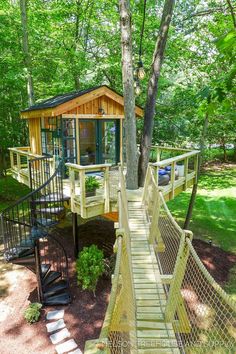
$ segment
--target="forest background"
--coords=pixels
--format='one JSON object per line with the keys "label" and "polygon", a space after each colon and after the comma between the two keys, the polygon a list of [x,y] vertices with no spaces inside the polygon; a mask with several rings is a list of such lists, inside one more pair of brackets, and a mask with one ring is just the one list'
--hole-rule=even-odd
{"label": "forest background", "polygon": [[[235,86],[236,68],[235,56],[236,52],[236,22],[235,18],[236,4],[231,0],[191,0],[176,2],[160,78],[154,127],[153,144],[199,147],[204,125],[207,118],[207,132],[204,145],[222,148],[226,160],[228,148],[232,158],[236,160],[236,90]],[[36,101],[58,94],[103,84],[107,84],[117,91],[122,92],[120,33],[118,1],[114,0],[27,0],[29,50],[31,59],[30,63],[34,85],[34,96]],[[21,1],[15,0],[2,0],[0,12],[0,157],[1,174],[8,165],[8,147],[28,145],[27,123],[19,118],[19,111],[29,106],[27,90],[28,67],[23,48],[24,29],[22,28]],[[147,0],[145,27],[142,42],[142,59],[147,75],[141,83],[141,94],[135,98],[137,104],[144,105],[146,97],[146,88],[161,17],[164,1]],[[143,18],[143,1],[131,0],[133,48],[133,58],[136,65],[139,59],[140,36]],[[138,141],[142,130],[142,120],[138,120]]]}

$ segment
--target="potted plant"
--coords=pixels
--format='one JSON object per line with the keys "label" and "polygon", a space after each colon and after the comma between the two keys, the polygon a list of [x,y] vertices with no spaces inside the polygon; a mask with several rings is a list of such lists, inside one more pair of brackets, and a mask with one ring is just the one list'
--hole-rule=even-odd
{"label": "potted plant", "polygon": [[99,182],[96,178],[95,176],[87,176],[85,180],[85,185],[86,197],[93,196],[95,196],[96,192],[96,189],[100,187],[100,183]]}

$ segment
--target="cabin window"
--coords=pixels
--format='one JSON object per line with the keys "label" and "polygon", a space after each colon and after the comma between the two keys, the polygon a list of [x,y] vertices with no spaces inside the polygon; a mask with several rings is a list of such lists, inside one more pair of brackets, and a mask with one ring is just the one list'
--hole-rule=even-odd
{"label": "cabin window", "polygon": [[46,118],[42,118],[41,121],[41,133],[42,149],[42,153],[45,155],[50,156],[57,155],[55,156],[60,156],[62,155],[61,150],[62,150],[61,137],[61,125],[60,118],[56,117],[50,117]]}
{"label": "cabin window", "polygon": [[62,138],[63,154],[63,158],[65,162],[67,162],[76,163],[77,158],[76,149],[76,123],[75,119],[71,119],[65,118],[67,119],[62,119]]}

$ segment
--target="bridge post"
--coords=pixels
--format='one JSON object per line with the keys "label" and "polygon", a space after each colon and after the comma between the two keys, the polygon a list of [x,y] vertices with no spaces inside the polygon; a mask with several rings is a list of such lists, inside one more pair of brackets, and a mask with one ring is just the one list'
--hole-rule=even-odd
{"label": "bridge post", "polygon": [[182,283],[185,273],[187,262],[189,255],[189,248],[186,240],[188,237],[191,241],[193,237],[192,231],[187,230],[183,230],[183,233],[181,239],[178,253],[175,266],[173,275],[173,279],[171,283],[167,301],[165,313],[165,318],[166,322],[173,322],[177,308],[179,305],[179,299],[181,296],[180,292]]}
{"label": "bridge post", "polygon": [[77,258],[79,250],[78,233],[78,227],[77,214],[73,212],[72,211],[72,216],[73,232],[74,249],[74,252],[76,258]]}

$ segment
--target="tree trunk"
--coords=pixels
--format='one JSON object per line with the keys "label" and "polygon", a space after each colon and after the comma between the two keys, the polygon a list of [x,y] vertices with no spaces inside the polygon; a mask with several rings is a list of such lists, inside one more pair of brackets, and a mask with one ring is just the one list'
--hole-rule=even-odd
{"label": "tree trunk", "polygon": [[201,167],[203,159],[205,147],[205,145],[208,127],[209,124],[208,113],[206,113],[204,122],[203,127],[202,134],[200,142],[200,152],[198,160],[198,165],[197,174],[193,187],[188,209],[186,216],[184,225],[184,229],[188,229],[192,215],[193,208],[195,203],[197,193],[197,189],[198,181],[200,175]]}
{"label": "tree trunk", "polygon": [[34,93],[34,89],[32,71],[31,58],[29,49],[28,34],[27,17],[27,13],[26,0],[20,0],[21,21],[22,29],[22,43],[23,49],[24,63],[26,71],[27,79],[27,85],[28,101],[30,106],[32,106],[35,102]]}
{"label": "tree trunk", "polygon": [[131,21],[130,8],[130,4],[129,0],[119,0],[120,19],[121,37],[122,61],[123,91],[124,97],[124,104],[126,143],[126,154],[127,170],[126,181],[128,189],[138,189],[138,155],[136,137],[136,127],[135,106],[134,85],[133,74],[132,51]]}
{"label": "tree trunk", "polygon": [[158,36],[154,53],[152,66],[151,67],[151,73],[148,85],[144,116],[144,125],[142,138],[140,147],[139,170],[139,185],[143,186],[144,182],[149,159],[150,148],[152,140],[154,119],[155,113],[156,98],[158,90],[158,85],[162,63],[163,63],[164,53],[166,45],[170,23],[172,18],[175,0],[165,0],[163,12]]}

